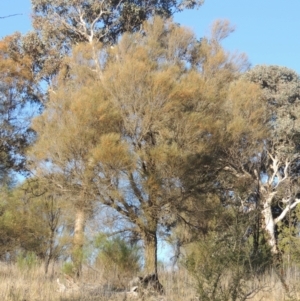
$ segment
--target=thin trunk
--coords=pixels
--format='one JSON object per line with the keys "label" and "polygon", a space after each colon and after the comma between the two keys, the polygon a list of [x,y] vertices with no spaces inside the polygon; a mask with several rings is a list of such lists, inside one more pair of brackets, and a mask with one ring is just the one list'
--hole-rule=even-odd
{"label": "thin trunk", "polygon": [[253,226],[253,250],[254,254],[258,254],[259,250],[260,238],[260,215],[256,213],[255,222]]}
{"label": "thin trunk", "polygon": [[48,272],[49,267],[50,263],[50,262],[53,258],[54,248],[54,239],[55,233],[54,231],[56,230],[51,230],[49,242],[49,253],[46,259],[45,264],[45,274],[49,273]]}
{"label": "thin trunk", "polygon": [[74,235],[73,240],[73,247],[72,258],[74,266],[74,273],[76,277],[80,277],[82,270],[83,249],[84,241],[85,216],[85,214],[84,209],[78,208],[77,209],[75,219]]}

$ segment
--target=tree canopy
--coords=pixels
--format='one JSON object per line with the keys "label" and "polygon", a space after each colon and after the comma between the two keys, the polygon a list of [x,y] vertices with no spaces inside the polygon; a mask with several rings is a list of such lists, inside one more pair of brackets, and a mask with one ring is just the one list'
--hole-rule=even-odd
{"label": "tree canopy", "polygon": [[[204,183],[212,161],[217,160],[220,151],[234,145],[246,149],[251,146],[251,141],[262,141],[265,131],[262,123],[263,109],[258,85],[238,79],[240,70],[245,67],[245,60],[231,56],[222,49],[220,42],[230,29],[227,23],[220,22],[213,28],[211,37],[199,43],[192,32],[173,23],[157,17],[143,24],[143,32],[124,34],[119,43],[112,48],[105,48],[100,43],[97,47],[98,61],[94,60],[94,46],[87,43],[78,45],[67,60],[66,69],[62,69],[57,79],[56,90],[52,91],[44,113],[33,120],[33,127],[39,136],[37,142],[31,149],[30,160],[35,163],[36,174],[43,177],[69,196],[78,210],[78,231],[82,232],[89,211],[96,201],[111,208],[126,220],[130,230],[137,233],[144,241],[146,272],[157,273],[157,238],[159,231],[166,230],[176,222],[191,202],[201,206],[201,200],[192,193],[196,189],[201,190],[200,185]],[[249,92],[242,95],[241,90]]]}
{"label": "tree canopy", "polygon": [[34,15],[34,25],[37,30],[41,30],[45,39],[59,39],[65,44],[71,41],[71,43],[89,41],[116,42],[118,37],[125,32],[133,32],[139,30],[144,21],[155,15],[159,15],[165,18],[169,18],[176,12],[199,7],[204,2],[201,0],[179,0],[145,1],[135,0],[131,1],[115,0],[108,1],[102,0],[84,0],[80,1],[76,0],[67,1],[61,0],[52,1],[46,0],[32,0]]}
{"label": "tree canopy", "polygon": [[20,53],[16,52],[13,46],[18,38],[18,34],[7,37],[0,41],[0,70],[1,70],[0,85],[0,173],[1,183],[12,171],[25,172],[25,151],[29,144],[33,143],[35,135],[29,127],[32,115],[34,114],[30,107],[32,104],[37,102],[38,94],[34,78],[31,72],[32,61],[29,56],[24,55],[20,57]]}

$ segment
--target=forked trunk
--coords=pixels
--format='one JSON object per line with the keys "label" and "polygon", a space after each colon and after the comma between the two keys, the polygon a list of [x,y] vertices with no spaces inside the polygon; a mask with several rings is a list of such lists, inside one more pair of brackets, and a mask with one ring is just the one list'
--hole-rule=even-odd
{"label": "forked trunk", "polygon": [[72,259],[74,267],[74,273],[77,278],[81,275],[82,269],[83,251],[84,239],[85,217],[85,213],[83,209],[77,208],[76,212],[75,221],[74,233],[73,242]]}

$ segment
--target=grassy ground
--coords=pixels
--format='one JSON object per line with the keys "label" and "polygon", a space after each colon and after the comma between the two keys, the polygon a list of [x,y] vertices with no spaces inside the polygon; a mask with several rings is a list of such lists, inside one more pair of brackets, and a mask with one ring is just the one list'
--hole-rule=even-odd
{"label": "grassy ground", "polygon": [[[7,301],[84,301],[130,300],[135,298],[129,296],[125,297],[124,293],[103,294],[103,286],[107,291],[116,290],[119,282],[119,289],[123,286],[122,279],[118,279],[117,273],[113,274],[114,279],[110,279],[100,271],[96,271],[86,266],[83,272],[83,277],[79,283],[71,284],[60,272],[60,268],[56,266],[52,275],[45,276],[42,267],[37,267],[29,269],[23,268],[22,270],[15,265],[0,264],[0,300]],[[300,300],[300,288],[297,279],[299,279],[299,272],[295,271],[290,271],[287,276],[287,283],[289,286],[289,294],[285,291],[277,276],[272,272],[267,275],[262,276],[258,282],[252,284],[252,289],[259,288],[257,294],[253,296],[248,296],[254,301],[262,300],[267,301]],[[160,280],[164,286],[166,294],[162,297],[151,298],[151,300],[179,301],[200,300],[196,298],[194,282],[185,270],[179,270],[174,272],[164,271],[160,271]],[[59,292],[59,287],[57,283],[57,278],[66,286],[70,285],[74,289],[69,289],[65,292]],[[110,286],[110,281],[115,284]]]}

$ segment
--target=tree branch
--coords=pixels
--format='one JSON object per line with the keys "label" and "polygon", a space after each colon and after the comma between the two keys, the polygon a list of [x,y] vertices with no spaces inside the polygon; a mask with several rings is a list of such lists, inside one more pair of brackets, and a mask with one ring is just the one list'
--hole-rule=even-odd
{"label": "tree branch", "polygon": [[13,14],[5,16],[0,16],[0,19],[3,19],[16,16],[23,15],[22,13],[17,13],[19,14]]}
{"label": "tree branch", "polygon": [[288,205],[276,219],[274,220],[275,224],[276,224],[282,220],[286,215],[288,212],[294,208],[300,203],[300,199],[295,199],[295,201],[291,204]]}
{"label": "tree branch", "polygon": [[274,180],[277,175],[278,170],[279,166],[279,160],[275,157],[273,157],[269,152],[268,154],[272,161],[271,167],[273,171],[273,173],[269,180],[268,181],[269,185],[272,185],[274,182]]}
{"label": "tree branch", "polygon": [[139,188],[138,188],[133,176],[132,172],[130,172],[129,177],[130,185],[131,183],[131,188],[132,188],[135,195],[141,204],[142,203],[144,202],[144,200],[140,191]]}

